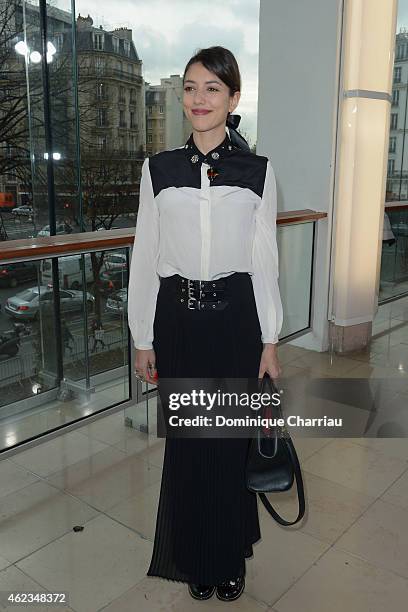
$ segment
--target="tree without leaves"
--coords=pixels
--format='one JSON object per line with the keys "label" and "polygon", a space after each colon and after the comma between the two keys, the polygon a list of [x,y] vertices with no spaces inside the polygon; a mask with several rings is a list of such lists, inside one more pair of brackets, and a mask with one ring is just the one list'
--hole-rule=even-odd
{"label": "tree without leaves", "polygon": [[[3,91],[0,107],[0,171],[4,177],[16,176],[30,194],[35,193],[38,201],[47,202],[47,184],[46,164],[43,157],[45,149],[44,126],[44,99],[41,64],[29,64],[27,81],[25,58],[15,52],[14,46],[17,40],[23,40],[25,28],[26,39],[39,49],[39,20],[37,8],[26,5],[30,13],[24,29],[20,3],[14,0],[8,3],[0,0],[0,85]],[[110,229],[120,214],[124,212],[130,200],[137,200],[138,182],[134,176],[142,158],[143,151],[139,152],[138,158],[123,160],[123,154],[109,150],[103,151],[95,147],[95,130],[97,115],[95,100],[96,85],[100,79],[88,66],[86,55],[77,57],[79,79],[77,85],[78,90],[81,149],[81,187],[83,195],[83,212],[90,221],[92,232],[101,227]],[[51,102],[53,148],[61,153],[61,161],[54,164],[57,210],[63,209],[66,194],[70,195],[74,204],[66,211],[79,225],[77,201],[79,192],[75,135],[75,115],[72,54],[70,44],[65,44],[52,62],[48,64]],[[104,264],[104,254],[91,253],[97,316],[101,319],[100,273]],[[32,168],[30,161],[30,153],[34,153],[36,161]],[[133,201],[131,210],[136,213],[137,201]],[[29,91],[30,114],[27,97]],[[54,33],[48,32],[50,40]],[[47,5],[50,14],[53,9]]]}
{"label": "tree without leaves", "polygon": [[[44,93],[41,64],[26,63],[25,57],[15,51],[15,43],[26,38],[29,45],[40,50],[39,22],[38,7],[26,5],[26,23],[24,27],[20,2],[15,1],[7,2],[0,0],[0,174],[7,180],[15,177],[31,196],[36,193],[40,202],[47,202],[47,191],[46,186],[47,174],[45,158]],[[73,64],[69,46],[67,45],[52,62],[48,63],[51,105],[51,121],[54,152],[56,149],[66,158],[76,158],[76,148],[74,139],[75,131],[75,109],[73,93]],[[91,103],[86,104],[92,84],[83,80],[79,94],[84,94],[80,110],[80,116],[83,142],[91,143],[90,123],[94,121],[95,111]],[[30,155],[34,155],[34,162],[31,166]],[[48,34],[52,40],[53,32]],[[57,175],[58,167],[54,164]],[[43,211],[37,210],[38,215]]]}

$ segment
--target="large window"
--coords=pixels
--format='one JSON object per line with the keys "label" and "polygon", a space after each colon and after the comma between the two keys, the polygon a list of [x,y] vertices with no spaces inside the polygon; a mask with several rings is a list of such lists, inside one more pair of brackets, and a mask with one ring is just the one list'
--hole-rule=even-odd
{"label": "large window", "polygon": [[390,115],[390,133],[387,170],[386,199],[382,245],[381,277],[380,286],[380,300],[393,299],[408,292],[408,287],[408,171],[408,143],[407,139],[408,125],[408,24],[407,20],[408,10],[408,0],[400,0],[398,10],[398,21],[395,42],[394,77]]}
{"label": "large window", "polygon": [[[202,19],[203,4],[192,2],[127,3],[115,3],[102,0],[97,4],[86,0],[51,0],[45,2],[46,32],[41,21],[40,0],[0,1],[0,231],[0,239],[4,241],[27,238],[33,241],[50,235],[69,234],[135,226],[138,211],[141,168],[145,157],[163,150],[183,146],[192,130],[183,113],[183,69],[196,47],[193,38],[185,35]],[[242,98],[237,112],[242,115],[240,129],[251,145],[255,142],[257,102],[258,0],[242,2],[208,0],[205,6],[206,26],[196,42],[203,47],[223,43],[235,53],[241,68],[243,85]],[[127,339],[125,326],[126,278],[113,276],[93,255],[91,270],[87,262],[84,293],[92,296],[88,301],[97,319],[108,326],[104,342],[117,352],[109,365],[113,368],[127,360]],[[50,261],[39,267],[30,262],[16,270],[0,265],[0,276],[5,282],[0,288],[0,331],[9,331],[12,323],[5,309],[6,301],[24,292],[43,303],[59,289],[82,290],[81,261],[62,258],[58,265],[62,275],[50,277]],[[9,380],[16,398],[21,399],[16,367],[22,367],[29,380],[43,354],[30,338],[22,343],[25,360],[14,360],[12,366],[3,359],[0,379]],[[78,321],[68,326],[75,339],[72,352],[75,374],[80,379],[86,364],[85,348],[87,333],[83,307]],[[98,295],[98,273],[109,272],[106,279],[109,295]],[[55,337],[54,312],[43,336],[51,343]],[[95,357],[95,368],[108,368],[109,354]],[[75,268],[74,286],[65,287],[69,279],[71,267]],[[126,273],[126,254],[121,253],[122,272]],[[44,300],[34,290],[45,285]],[[61,356],[45,344],[46,354]],[[25,386],[24,398],[36,392]],[[107,304],[110,291],[119,294]],[[46,35],[46,54],[41,45]],[[235,36],[234,31],[245,32],[245,36]],[[15,308],[30,306],[23,301]],[[37,334],[34,341],[43,341],[42,336]],[[230,30],[225,30],[224,23],[231,24]],[[224,18],[221,28],[219,10]]]}

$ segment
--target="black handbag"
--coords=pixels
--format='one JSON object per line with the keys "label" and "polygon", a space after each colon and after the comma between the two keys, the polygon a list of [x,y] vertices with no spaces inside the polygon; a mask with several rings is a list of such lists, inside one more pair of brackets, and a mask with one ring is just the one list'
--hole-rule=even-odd
{"label": "black handbag", "polygon": [[[246,466],[246,485],[249,490],[259,494],[261,500],[267,510],[277,522],[285,526],[292,525],[300,521],[305,513],[305,501],[302,475],[296,451],[287,429],[278,425],[267,429],[262,426],[258,426],[256,434],[250,443]],[[264,493],[290,490],[296,477],[299,510],[297,518],[293,521],[288,521],[284,519],[276,512]],[[275,406],[271,403],[263,408],[263,417],[283,418],[281,403]],[[279,393],[272,379],[266,374],[262,379],[260,392],[264,394],[266,383],[271,388],[271,394]]]}

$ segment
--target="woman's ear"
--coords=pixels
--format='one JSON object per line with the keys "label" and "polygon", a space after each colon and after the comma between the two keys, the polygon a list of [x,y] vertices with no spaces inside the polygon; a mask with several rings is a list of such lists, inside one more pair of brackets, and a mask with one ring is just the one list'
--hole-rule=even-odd
{"label": "woman's ear", "polygon": [[230,100],[230,103],[229,112],[232,113],[238,105],[241,96],[241,92],[240,91],[236,91],[233,95]]}

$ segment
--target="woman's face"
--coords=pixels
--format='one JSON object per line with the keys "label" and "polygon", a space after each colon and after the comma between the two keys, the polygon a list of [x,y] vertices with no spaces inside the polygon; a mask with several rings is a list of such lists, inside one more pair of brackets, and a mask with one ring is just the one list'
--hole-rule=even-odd
{"label": "woman's face", "polygon": [[203,132],[211,130],[221,125],[225,125],[228,112],[232,112],[238,104],[240,96],[240,92],[235,92],[233,96],[230,96],[229,88],[223,81],[213,73],[206,69],[200,61],[191,65],[186,73],[184,83],[183,105],[186,116],[191,122],[194,129]]}

